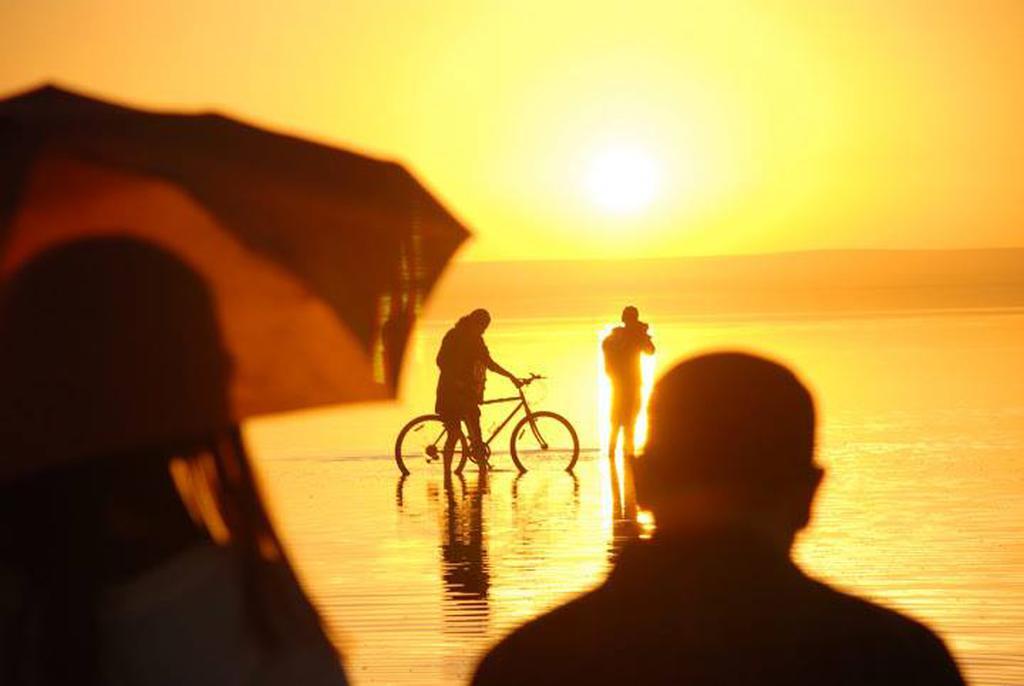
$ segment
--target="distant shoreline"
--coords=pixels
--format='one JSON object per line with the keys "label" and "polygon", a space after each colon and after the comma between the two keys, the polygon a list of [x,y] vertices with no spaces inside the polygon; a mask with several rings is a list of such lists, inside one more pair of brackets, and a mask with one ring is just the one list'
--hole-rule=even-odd
{"label": "distant shoreline", "polygon": [[646,309],[692,317],[779,317],[898,312],[1006,310],[1024,306],[1024,248],[1007,249],[814,251],[721,257],[661,258],[628,261],[590,260],[574,261],[466,262],[453,264],[433,296],[424,315],[427,320],[450,319],[478,306],[489,307],[498,317],[577,316],[614,316],[624,303],[632,303]]}
{"label": "distant shoreline", "polygon": [[539,258],[530,260],[463,260],[460,264],[469,265],[531,264],[601,263],[606,264],[629,262],[636,263],[661,263],[685,261],[732,260],[758,259],[791,256],[804,258],[808,257],[834,255],[860,256],[883,255],[972,255],[993,255],[997,253],[1012,253],[1024,254],[1024,245],[1018,246],[963,248],[822,248],[799,250],[785,250],[753,253],[685,255],[623,259],[612,258],[556,259]]}

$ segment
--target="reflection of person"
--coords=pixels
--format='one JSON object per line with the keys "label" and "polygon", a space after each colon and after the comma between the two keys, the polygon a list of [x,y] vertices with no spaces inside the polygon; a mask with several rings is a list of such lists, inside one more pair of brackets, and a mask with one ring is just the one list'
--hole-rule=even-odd
{"label": "reflection of person", "polygon": [[677,365],[659,381],[650,404],[650,435],[645,453],[634,465],[639,503],[653,511],[658,527],[651,541],[634,543],[624,552],[606,582],[596,590],[524,626],[500,643],[479,665],[475,684],[620,684],[625,683],[841,685],[962,685],[957,667],[939,637],[911,619],[808,578],[790,559],[794,536],[807,524],[822,470],[813,463],[815,415],[811,394],[789,370],[767,360],[735,352],[700,356]]}
{"label": "reflection of person", "polygon": [[444,478],[445,502],[445,521],[444,538],[441,545],[442,573],[446,604],[450,606],[453,627],[460,633],[465,633],[471,621],[487,625],[490,578],[486,548],[483,515],[483,502],[487,487],[487,470],[477,473],[477,482],[468,488],[461,474],[456,476],[461,492],[457,496],[452,478]]}
{"label": "reflection of person", "polygon": [[345,677],[314,610],[297,583],[260,500],[238,430],[231,419],[227,390],[231,367],[222,343],[211,294],[198,275],[164,250],[131,239],[107,238],[77,242],[45,253],[26,265],[7,286],[0,304],[0,570],[0,673],[3,684],[321,684],[345,684]]}
{"label": "reflection of person", "polygon": [[628,459],[623,461],[622,470],[619,471],[616,460],[612,459],[609,463],[610,469],[609,473],[612,503],[611,513],[612,521],[611,537],[608,547],[608,560],[613,566],[623,551],[639,535],[640,529],[637,519],[638,512],[637,508],[633,464],[634,460]]}
{"label": "reflection of person", "polygon": [[[522,384],[515,376],[493,361],[482,336],[492,320],[485,309],[477,309],[462,318],[446,333],[436,359],[440,372],[437,388],[435,409],[445,424],[447,436],[443,451],[445,470],[449,472],[455,447],[462,434],[461,423],[467,424],[472,451],[481,451],[483,442],[481,433],[479,404],[483,401],[486,374],[488,370],[505,376],[518,387]],[[482,469],[485,463],[482,458],[480,464]]]}
{"label": "reflection of person", "polygon": [[648,324],[640,322],[637,307],[627,306],[622,313],[622,326],[616,327],[602,342],[606,372],[610,378],[612,391],[610,420],[611,424],[609,456],[614,457],[620,431],[623,436],[623,455],[632,458],[634,451],[634,429],[641,406],[642,377],[640,359],[641,354],[654,354],[655,348],[648,331]]}

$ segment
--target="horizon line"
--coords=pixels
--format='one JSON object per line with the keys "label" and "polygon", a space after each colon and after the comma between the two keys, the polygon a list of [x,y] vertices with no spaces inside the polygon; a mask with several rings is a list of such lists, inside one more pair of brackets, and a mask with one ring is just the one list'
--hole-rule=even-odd
{"label": "horizon line", "polygon": [[464,264],[490,264],[517,262],[551,263],[568,262],[645,262],[679,260],[693,260],[735,258],[746,258],[849,253],[901,254],[918,253],[968,253],[1024,251],[1024,244],[1014,246],[999,246],[952,248],[814,248],[757,252],[703,254],[630,257],[626,258],[602,257],[550,257],[528,258],[481,258],[461,259],[457,257],[453,262]]}

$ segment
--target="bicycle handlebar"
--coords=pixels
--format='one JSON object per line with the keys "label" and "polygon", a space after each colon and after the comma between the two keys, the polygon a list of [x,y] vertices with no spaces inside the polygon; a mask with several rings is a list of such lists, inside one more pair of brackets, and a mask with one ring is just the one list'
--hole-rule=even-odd
{"label": "bicycle handlebar", "polygon": [[529,377],[519,379],[520,386],[526,386],[536,380],[542,380],[546,378],[545,376],[539,375],[535,373],[531,373]]}

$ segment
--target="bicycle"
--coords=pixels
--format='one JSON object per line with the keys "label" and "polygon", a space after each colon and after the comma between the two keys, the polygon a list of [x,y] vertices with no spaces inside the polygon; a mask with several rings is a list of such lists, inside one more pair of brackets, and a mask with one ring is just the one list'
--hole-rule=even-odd
{"label": "bicycle", "polygon": [[[509,450],[512,461],[521,473],[528,471],[524,461],[534,467],[542,462],[562,461],[566,462],[565,471],[572,472],[579,456],[579,440],[573,425],[562,415],[546,410],[535,411],[530,408],[523,389],[543,376],[533,374],[519,382],[518,395],[484,400],[483,405],[517,402],[516,406],[481,445],[468,449],[467,432],[462,431],[456,444],[452,460],[456,473],[461,473],[468,459],[488,469],[492,441],[523,408],[526,414],[515,424],[510,440]],[[410,466],[443,464],[443,448],[447,438],[447,431],[439,415],[427,414],[414,418],[405,425],[398,435],[395,446],[395,460],[403,475],[411,474]]]}

